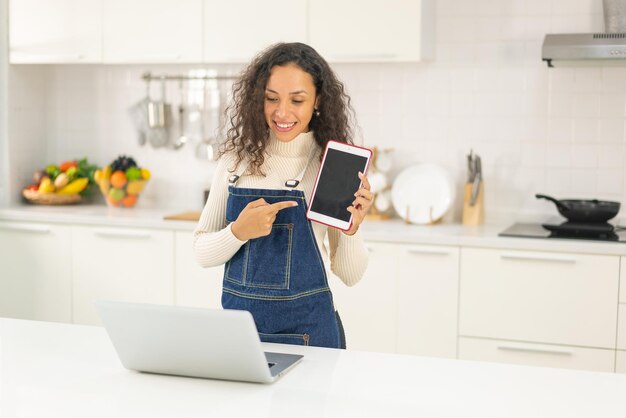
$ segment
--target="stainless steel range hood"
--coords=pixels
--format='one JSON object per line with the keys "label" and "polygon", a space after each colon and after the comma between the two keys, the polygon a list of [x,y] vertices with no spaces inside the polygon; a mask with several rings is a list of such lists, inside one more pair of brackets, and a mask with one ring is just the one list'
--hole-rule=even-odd
{"label": "stainless steel range hood", "polygon": [[546,34],[542,49],[542,59],[547,62],[548,67],[566,65],[578,65],[582,66],[597,65],[621,65],[626,66],[626,33],[594,33],[590,34]]}

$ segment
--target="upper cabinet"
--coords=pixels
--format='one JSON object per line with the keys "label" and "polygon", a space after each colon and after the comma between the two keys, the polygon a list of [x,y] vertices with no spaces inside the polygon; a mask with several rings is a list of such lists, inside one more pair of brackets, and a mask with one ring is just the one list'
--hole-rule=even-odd
{"label": "upper cabinet", "polygon": [[11,0],[9,4],[9,14],[10,62],[15,63],[90,63],[101,62],[102,56],[102,25],[101,0]]}
{"label": "upper cabinet", "polygon": [[268,3],[251,0],[109,0],[10,0],[10,63],[246,63],[261,50],[274,43],[299,41],[310,44],[331,62],[416,62],[433,56],[434,0],[343,0],[338,2],[329,0],[278,0]]}
{"label": "upper cabinet", "polygon": [[257,0],[204,0],[204,61],[212,63],[228,62],[243,63],[247,62],[260,51],[270,45],[279,42],[307,42],[307,0],[276,0],[270,3],[261,2]]}
{"label": "upper cabinet", "polygon": [[108,63],[183,63],[202,62],[202,32],[203,28],[202,15],[202,0],[107,0],[102,3],[103,17],[103,62]]}
{"label": "upper cabinet", "polygon": [[372,0],[352,1],[312,0],[309,4],[309,43],[328,60],[334,62],[411,62],[420,61],[431,57],[433,52],[434,3],[430,0]]}

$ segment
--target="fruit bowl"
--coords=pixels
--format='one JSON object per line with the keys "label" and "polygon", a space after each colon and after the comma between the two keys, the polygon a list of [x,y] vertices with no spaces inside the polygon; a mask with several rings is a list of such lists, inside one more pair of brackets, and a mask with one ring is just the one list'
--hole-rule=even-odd
{"label": "fruit bowl", "polygon": [[110,165],[104,167],[94,173],[94,178],[100,189],[100,190],[109,206],[122,207],[130,208],[135,206],[138,200],[140,194],[144,189],[150,178],[150,173],[148,169],[138,167],[132,158],[121,156]]}
{"label": "fruit bowl", "polygon": [[50,164],[44,169],[34,171],[33,178],[34,183],[22,190],[22,195],[27,202],[42,205],[59,205],[74,204],[82,201],[82,197],[88,197],[90,192],[89,188],[93,183],[93,174],[97,167],[89,163],[86,158],[81,159],[65,161],[59,165]]}
{"label": "fruit bowl", "polygon": [[81,195],[77,193],[71,194],[44,193],[36,190],[23,189],[22,192],[23,197],[30,203],[44,205],[62,205],[73,204],[77,203],[81,201]]}

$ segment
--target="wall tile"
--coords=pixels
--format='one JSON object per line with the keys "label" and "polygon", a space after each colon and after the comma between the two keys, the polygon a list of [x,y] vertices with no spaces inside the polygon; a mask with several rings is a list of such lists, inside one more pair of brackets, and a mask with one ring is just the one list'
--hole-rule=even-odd
{"label": "wall tile", "polygon": [[571,166],[574,168],[593,168],[597,167],[598,163],[598,147],[594,144],[573,144],[571,148]]}
{"label": "wall tile", "polygon": [[550,121],[549,130],[549,134],[548,138],[549,142],[560,143],[567,143],[571,142],[572,138],[573,130],[573,123],[572,119],[566,118],[551,118]]}
{"label": "wall tile", "polygon": [[606,143],[611,142],[624,142],[624,118],[614,118],[612,119],[600,119],[600,127],[599,138],[600,142]]}
{"label": "wall tile", "polygon": [[593,142],[597,141],[598,137],[598,119],[585,118],[583,119],[575,119],[573,122],[573,138],[574,142]]}

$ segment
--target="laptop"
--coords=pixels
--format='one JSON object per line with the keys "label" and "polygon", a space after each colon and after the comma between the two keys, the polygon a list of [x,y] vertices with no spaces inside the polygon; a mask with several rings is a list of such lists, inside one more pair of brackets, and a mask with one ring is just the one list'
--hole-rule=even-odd
{"label": "laptop", "polygon": [[302,355],[264,352],[252,315],[248,311],[234,310],[207,309],[99,300],[95,303],[97,311],[123,365],[128,369],[153,373],[204,378],[252,382],[271,383],[287,372],[302,359]]}

